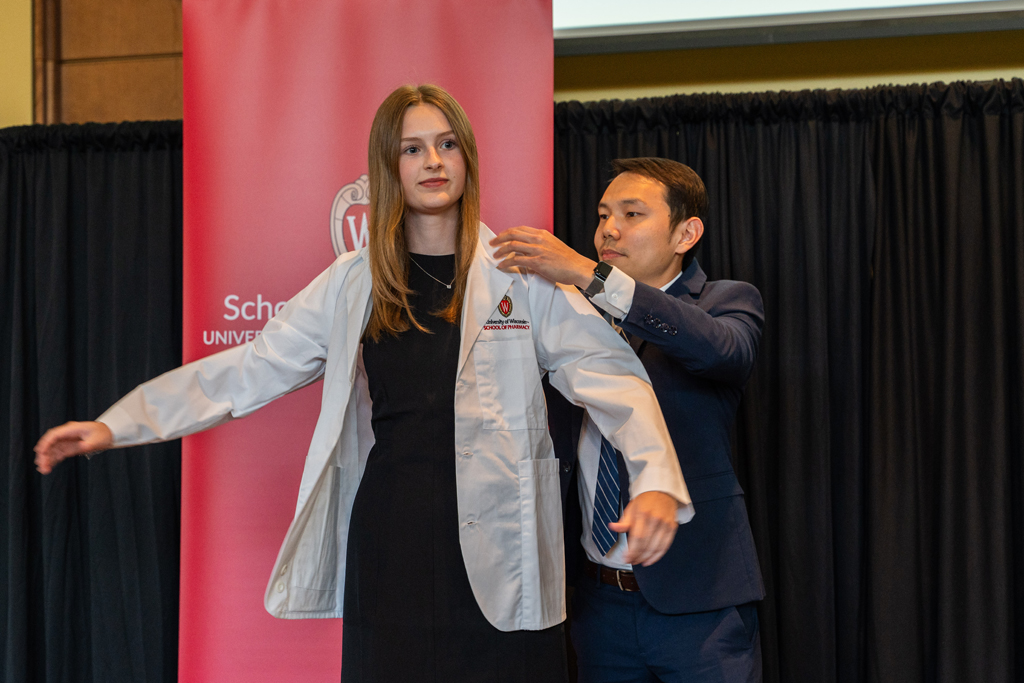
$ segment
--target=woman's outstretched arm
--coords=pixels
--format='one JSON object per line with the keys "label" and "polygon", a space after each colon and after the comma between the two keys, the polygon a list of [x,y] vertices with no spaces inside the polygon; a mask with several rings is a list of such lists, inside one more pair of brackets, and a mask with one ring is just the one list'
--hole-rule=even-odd
{"label": "woman's outstretched arm", "polygon": [[166,373],[135,388],[93,422],[69,422],[46,432],[36,445],[36,465],[39,472],[47,474],[64,459],[101,450],[170,440],[208,429],[249,414],[280,396],[312,383],[323,375],[336,302],[347,270],[338,267],[356,260],[354,255],[337,261],[288,302],[282,311],[269,321],[259,336],[251,342],[216,353]]}

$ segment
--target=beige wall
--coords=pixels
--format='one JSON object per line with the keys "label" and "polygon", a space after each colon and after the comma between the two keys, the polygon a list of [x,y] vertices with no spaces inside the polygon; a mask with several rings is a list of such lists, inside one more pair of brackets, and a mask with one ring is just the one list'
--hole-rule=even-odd
{"label": "beige wall", "polygon": [[877,85],[1024,77],[1024,31],[997,32],[704,49],[555,58],[555,101],[576,100],[627,99],[702,92],[744,92],[871,87]]}
{"label": "beige wall", "polygon": [[26,125],[32,123],[33,118],[32,41],[32,0],[0,0],[0,128],[18,125]]}

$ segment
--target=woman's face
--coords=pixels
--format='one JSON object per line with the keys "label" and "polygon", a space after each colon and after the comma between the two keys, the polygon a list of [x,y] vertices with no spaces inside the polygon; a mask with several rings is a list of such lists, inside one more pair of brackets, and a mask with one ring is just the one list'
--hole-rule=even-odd
{"label": "woman's face", "polygon": [[420,104],[408,108],[404,114],[399,159],[400,178],[408,211],[421,214],[441,214],[456,210],[465,187],[465,163],[456,138],[447,119],[440,109],[430,104]]}

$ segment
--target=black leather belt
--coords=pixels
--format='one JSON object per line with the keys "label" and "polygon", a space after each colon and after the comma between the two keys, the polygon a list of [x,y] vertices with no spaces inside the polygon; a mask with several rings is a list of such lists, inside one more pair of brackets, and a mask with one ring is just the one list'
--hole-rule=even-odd
{"label": "black leather belt", "polygon": [[634,572],[627,570],[620,570],[607,567],[592,562],[588,559],[584,559],[584,574],[592,579],[598,580],[602,583],[618,587],[621,590],[628,592],[635,592],[640,590]]}

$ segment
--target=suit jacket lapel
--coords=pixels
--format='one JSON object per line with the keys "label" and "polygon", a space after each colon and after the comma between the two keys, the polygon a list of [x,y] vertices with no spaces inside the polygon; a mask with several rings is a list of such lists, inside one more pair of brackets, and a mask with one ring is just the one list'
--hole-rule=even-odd
{"label": "suit jacket lapel", "polygon": [[678,298],[684,295],[689,295],[695,301],[698,299],[707,281],[706,274],[699,265],[698,261],[694,259],[680,277],[665,292],[674,297]]}

